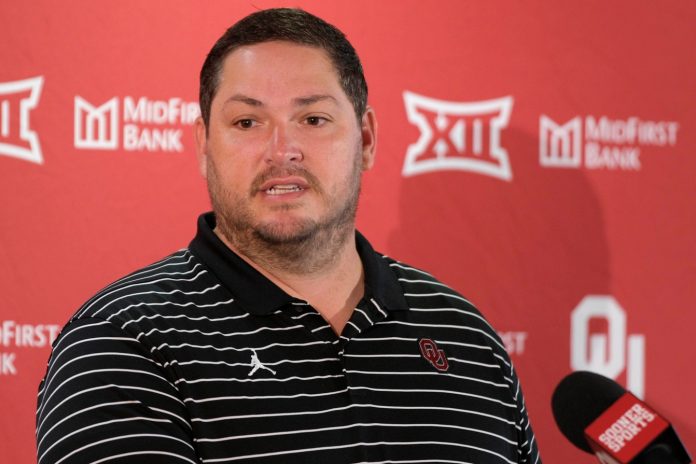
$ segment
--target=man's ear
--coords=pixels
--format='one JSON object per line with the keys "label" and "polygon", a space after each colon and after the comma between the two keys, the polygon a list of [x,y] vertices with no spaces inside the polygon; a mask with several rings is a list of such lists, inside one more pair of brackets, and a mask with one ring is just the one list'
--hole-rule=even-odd
{"label": "man's ear", "polygon": [[205,123],[201,117],[198,117],[194,124],[194,135],[196,147],[196,154],[199,167],[199,171],[204,178],[207,178],[207,132]]}
{"label": "man's ear", "polygon": [[376,115],[373,108],[368,106],[361,119],[362,149],[362,164],[363,170],[368,170],[373,166],[376,154],[377,132],[377,124]]}

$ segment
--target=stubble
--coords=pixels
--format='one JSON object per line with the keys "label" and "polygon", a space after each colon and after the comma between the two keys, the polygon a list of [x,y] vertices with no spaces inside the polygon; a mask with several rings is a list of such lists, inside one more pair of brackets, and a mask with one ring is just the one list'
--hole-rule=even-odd
{"label": "stubble", "polygon": [[[356,151],[351,173],[344,185],[338,187],[335,192],[326,192],[317,178],[302,166],[270,167],[254,179],[247,198],[241,198],[220,182],[213,163],[208,163],[208,189],[219,232],[238,251],[263,268],[271,270],[280,270],[298,275],[304,275],[316,273],[329,266],[353,233],[361,183],[362,168],[361,151]],[[249,203],[258,192],[258,187],[269,178],[285,176],[302,176],[313,191],[328,207],[325,216],[318,219],[297,218],[289,223],[280,224],[272,222],[262,223],[255,222]],[[282,209],[292,210],[294,206],[290,204],[277,206]]]}

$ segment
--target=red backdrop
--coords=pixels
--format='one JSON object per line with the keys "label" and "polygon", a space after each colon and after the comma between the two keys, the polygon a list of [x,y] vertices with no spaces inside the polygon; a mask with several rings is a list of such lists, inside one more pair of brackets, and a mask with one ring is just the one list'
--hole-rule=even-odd
{"label": "red backdrop", "polygon": [[[696,321],[696,229],[695,84],[696,5],[692,2],[422,1],[298,1],[293,2],[343,28],[362,57],[380,127],[377,165],[365,177],[358,226],[381,252],[427,269],[477,303],[505,339],[523,383],[531,417],[545,462],[591,463],[595,459],[576,450],[557,432],[550,410],[550,396],[559,379],[573,369],[593,369],[616,378],[673,421],[690,450],[696,451],[696,430],[692,334]],[[255,9],[281,5],[263,0],[231,2],[137,1],[92,2],[84,0],[56,5],[49,1],[5,2],[0,6],[0,346],[0,461],[33,462],[35,396],[55,332],[81,303],[108,282],[189,243],[198,213],[209,208],[204,183],[196,171],[191,125],[197,99],[197,75],[207,50],[226,27]]]}

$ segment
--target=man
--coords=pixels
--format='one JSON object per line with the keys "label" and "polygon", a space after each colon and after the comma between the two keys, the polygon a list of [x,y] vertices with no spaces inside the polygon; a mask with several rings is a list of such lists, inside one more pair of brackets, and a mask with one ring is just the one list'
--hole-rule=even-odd
{"label": "man", "polygon": [[302,10],[278,9],[253,13],[229,29],[213,47],[201,71],[201,118],[195,127],[201,174],[206,178],[214,213],[202,215],[190,246],[103,289],[77,312],[57,339],[40,391],[36,421],[39,463],[136,462],[401,463],[450,462],[485,463],[540,462],[515,372],[494,330],[466,300],[428,274],[375,253],[354,226],[362,172],[373,165],[377,119],[367,103],[367,90],[358,56],[340,31]]}

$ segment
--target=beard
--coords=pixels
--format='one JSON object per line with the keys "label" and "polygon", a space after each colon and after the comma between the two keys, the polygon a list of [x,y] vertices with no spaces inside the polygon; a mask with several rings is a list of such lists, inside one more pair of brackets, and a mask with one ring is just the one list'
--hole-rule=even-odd
{"label": "beard", "polygon": [[[359,150],[355,153],[355,158],[350,175],[341,185],[337,185],[333,192],[326,192],[318,179],[301,165],[271,166],[253,179],[247,198],[240,194],[236,194],[222,184],[213,164],[208,162],[208,189],[216,220],[216,228],[234,248],[262,267],[268,269],[278,269],[295,274],[308,274],[318,272],[330,263],[353,233],[360,191],[362,168],[361,154]],[[328,206],[325,216],[315,219],[303,217],[286,218],[282,221],[260,221],[255,218],[250,206],[254,196],[259,194],[259,187],[268,179],[287,176],[299,176],[305,179],[312,193]],[[294,204],[276,205],[278,211],[290,213],[301,206]]]}

